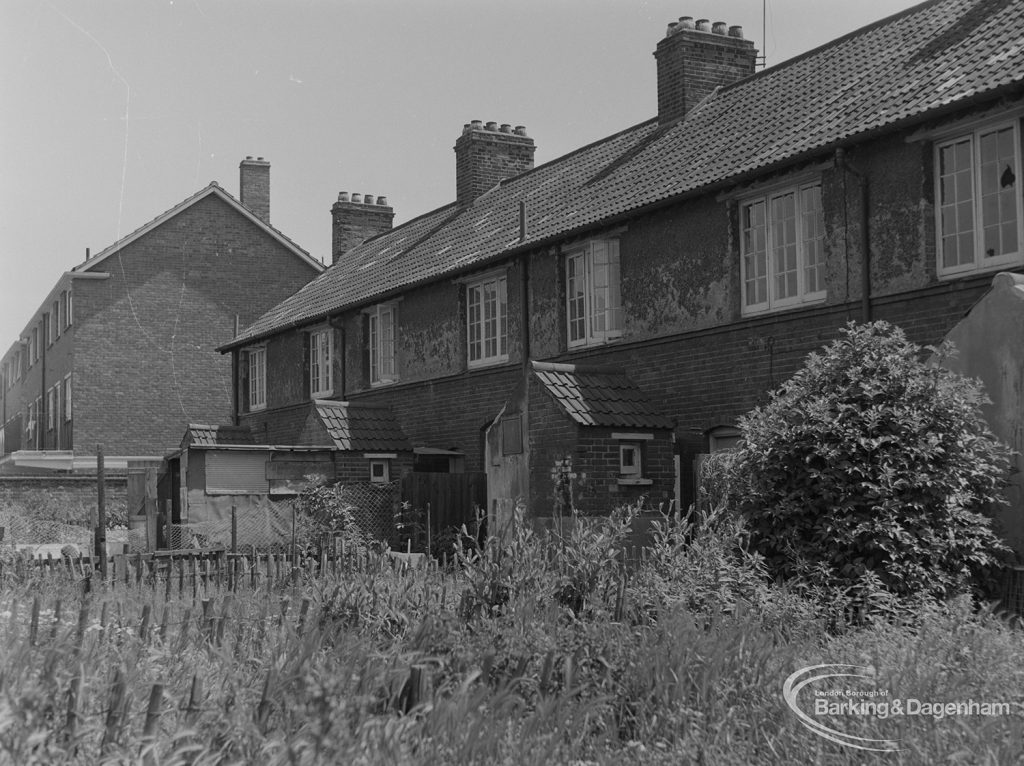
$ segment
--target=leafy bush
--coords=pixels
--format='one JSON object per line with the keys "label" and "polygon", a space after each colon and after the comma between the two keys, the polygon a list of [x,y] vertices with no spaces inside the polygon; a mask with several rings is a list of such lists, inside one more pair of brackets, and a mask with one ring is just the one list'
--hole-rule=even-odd
{"label": "leafy bush", "polygon": [[[747,519],[753,547],[763,554],[771,575],[800,578],[869,604],[880,590],[899,597],[946,598],[979,583],[1007,550],[993,532],[986,512],[999,501],[999,488],[1009,466],[1006,449],[987,428],[979,408],[986,400],[978,383],[922,360],[925,349],[909,342],[901,330],[882,321],[860,326],[851,323],[824,352],[809,355],[804,368],[740,422],[744,437],[734,467],[732,498]],[[950,346],[926,349],[942,356],[953,352]]]}
{"label": "leafy bush", "polygon": [[302,530],[300,536],[304,539],[313,536],[326,534],[343,541],[346,546],[360,548],[365,547],[368,542],[353,515],[355,508],[347,498],[343,484],[322,486],[310,486],[304,489],[295,500],[295,507],[298,517],[302,519]]}

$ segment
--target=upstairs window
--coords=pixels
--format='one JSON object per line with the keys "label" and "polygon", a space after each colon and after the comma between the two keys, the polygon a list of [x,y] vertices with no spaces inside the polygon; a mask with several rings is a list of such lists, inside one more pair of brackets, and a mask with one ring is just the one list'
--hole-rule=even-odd
{"label": "upstairs window", "polygon": [[30,353],[30,358],[29,367],[39,361],[39,329],[37,327],[32,330],[29,353]]}
{"label": "upstairs window", "polygon": [[618,239],[591,241],[581,249],[570,252],[565,259],[567,336],[568,347],[573,348],[601,344],[621,336],[623,320],[620,285],[620,264]]}
{"label": "upstairs window", "polygon": [[815,183],[786,189],[745,201],[740,205],[742,296],[742,314],[753,314],[822,301],[825,297],[824,221],[820,183]]}
{"label": "upstairs window", "polygon": [[57,423],[57,390],[55,385],[47,391],[47,401],[46,405],[47,409],[46,418],[48,431],[53,431]]}
{"label": "upstairs window", "polygon": [[384,385],[395,382],[397,378],[395,357],[396,309],[395,304],[379,304],[368,313],[369,335],[369,370],[370,382],[372,386]]}
{"label": "upstairs window", "polygon": [[309,336],[310,382],[310,392],[312,397],[331,395],[333,390],[332,371],[332,333],[330,329],[323,329],[312,332]]}
{"label": "upstairs window", "polygon": [[248,350],[248,387],[249,407],[250,411],[260,410],[266,408],[266,347],[256,347]]}
{"label": "upstairs window", "polygon": [[60,303],[59,299],[52,303],[50,318],[51,343],[55,342],[61,335],[60,314]]}
{"label": "upstairs window", "polygon": [[72,419],[72,382],[71,375],[69,374],[63,379],[63,414],[65,422],[70,422]]}
{"label": "upstairs window", "polygon": [[62,291],[60,295],[60,302],[59,311],[61,322],[61,329],[64,330],[70,326],[70,314],[69,310],[70,306],[70,291]]}
{"label": "upstairs window", "polygon": [[489,277],[467,284],[467,330],[468,364],[470,368],[508,361],[507,334],[508,315],[507,302],[507,278],[503,275]]}
{"label": "upstairs window", "polygon": [[938,271],[943,276],[986,270],[1021,261],[1021,222],[1024,218],[1019,180],[1021,171],[1020,142],[1018,122],[976,129],[972,132],[936,143],[936,200]]}

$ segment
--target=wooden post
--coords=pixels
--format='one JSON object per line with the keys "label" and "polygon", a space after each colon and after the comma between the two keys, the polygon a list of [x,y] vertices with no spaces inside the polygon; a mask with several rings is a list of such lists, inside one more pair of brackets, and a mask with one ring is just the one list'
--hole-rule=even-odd
{"label": "wooden post", "polygon": [[125,679],[119,667],[116,672],[111,692],[110,700],[106,718],[104,735],[101,744],[101,754],[105,754],[116,741],[121,727],[122,709],[125,697],[126,686]]}
{"label": "wooden post", "polygon": [[160,715],[160,708],[163,696],[163,684],[154,684],[152,688],[147,709],[140,753],[143,758],[143,763],[147,766],[156,762],[153,752],[155,748],[155,734]]}
{"label": "wooden post", "polygon": [[81,683],[81,677],[77,675],[71,681],[68,692],[67,709],[65,723],[65,727],[67,739],[71,740],[74,738],[78,715],[77,716],[78,701]]}
{"label": "wooden post", "polygon": [[231,554],[237,554],[237,518],[236,505],[232,503],[231,508]]}
{"label": "wooden post", "polygon": [[95,555],[99,557],[100,571],[103,582],[107,583],[106,519],[105,496],[105,478],[103,444],[97,444],[96,448],[97,490],[97,525],[95,530],[94,547]]}

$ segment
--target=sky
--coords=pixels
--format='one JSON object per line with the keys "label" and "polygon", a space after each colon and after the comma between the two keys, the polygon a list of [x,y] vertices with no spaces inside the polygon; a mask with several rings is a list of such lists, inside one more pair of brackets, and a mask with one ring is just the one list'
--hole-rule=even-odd
{"label": "sky", "polygon": [[387,196],[397,225],[455,199],[454,143],[464,123],[476,119],[524,126],[535,142],[538,165],[656,115],[654,48],[670,22],[683,15],[741,25],[771,66],[915,4],[916,0],[509,0],[0,0],[0,354],[14,342],[63,272],[84,261],[86,247],[95,254],[215,180],[237,198],[239,163],[248,154],[271,162],[271,223],[318,259],[330,262],[330,208],[340,191]]}

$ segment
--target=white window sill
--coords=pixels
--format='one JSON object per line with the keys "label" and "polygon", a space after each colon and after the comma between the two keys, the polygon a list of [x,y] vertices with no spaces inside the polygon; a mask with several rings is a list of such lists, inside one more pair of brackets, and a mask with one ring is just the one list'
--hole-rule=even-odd
{"label": "white window sill", "polygon": [[261,405],[250,405],[248,411],[251,412],[257,412],[262,411],[266,409],[266,403]]}
{"label": "white window sill", "polygon": [[816,296],[805,300],[790,302],[775,306],[763,306],[752,308],[741,308],[741,318],[747,318],[778,313],[800,309],[822,304],[826,301],[827,294]]}
{"label": "white window sill", "polygon": [[940,269],[937,274],[939,280],[951,280],[959,278],[995,273],[999,271],[1024,265],[1024,258],[1015,256],[1008,258],[993,259],[981,266],[976,265],[956,267],[944,270]]}
{"label": "white window sill", "polygon": [[467,360],[467,369],[472,370],[508,363],[509,357],[507,354],[502,356],[482,359],[481,360],[471,361]]}
{"label": "white window sill", "polygon": [[623,486],[648,486],[653,485],[653,480],[645,478],[618,478],[618,485]]}
{"label": "white window sill", "polygon": [[329,398],[333,393],[333,389],[328,390],[312,392],[310,395],[312,399]]}

